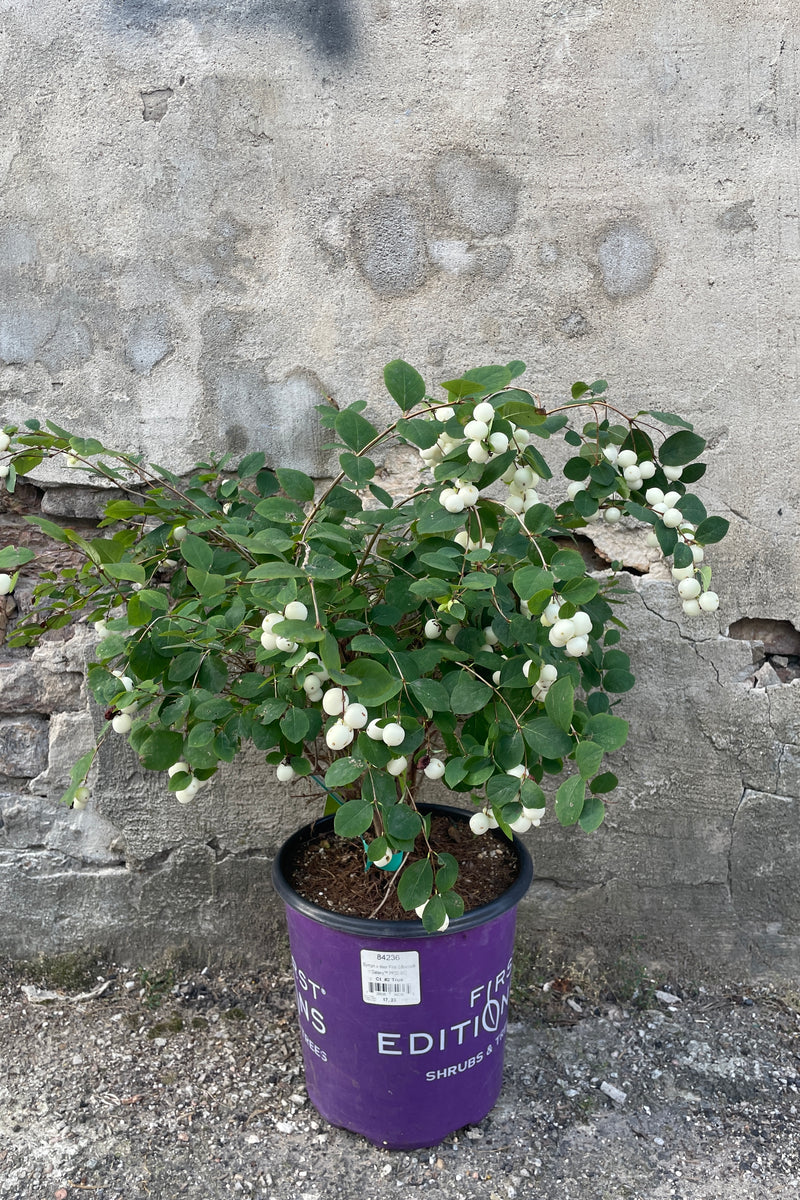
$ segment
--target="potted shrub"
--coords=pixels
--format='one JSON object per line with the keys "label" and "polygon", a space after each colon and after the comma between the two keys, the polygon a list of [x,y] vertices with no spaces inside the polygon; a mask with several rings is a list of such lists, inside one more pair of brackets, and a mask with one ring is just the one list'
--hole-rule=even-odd
{"label": "potted shrub", "polygon": [[[9,488],[49,458],[117,488],[94,538],[35,515],[26,519],[77,553],[74,567],[40,574],[33,607],[15,626],[9,642],[21,647],[80,617],[92,621],[99,638],[87,680],[108,721],[95,749],[76,762],[65,802],[80,810],[90,802],[88,775],[104,738],[126,737],[147,769],[161,771],[176,802],[187,804],[250,741],[263,752],[280,786],[308,780],[325,800],[326,815],[291,838],[276,859],[275,884],[287,904],[309,1092],[323,1115],[386,1146],[425,1146],[487,1113],[499,1090],[516,905],[531,880],[530,860],[518,836],[539,824],[551,799],[558,822],[595,831],[617,781],[605,758],[625,743],[629,724],[614,712],[615,699],[635,685],[621,641],[623,596],[615,570],[598,574],[587,567],[573,535],[592,522],[633,518],[650,526],[648,537],[670,559],[683,612],[700,617],[718,606],[704,550],[728,529],[689,489],[703,474],[704,440],[682,418],[655,410],[626,415],[609,401],[605,381],[574,385],[569,402],[548,411],[515,380],[525,369],[520,361],[468,371],[433,398],[415,369],[398,359],[385,368],[385,383],[400,412],[381,432],[364,415],[362,403],[318,409],[338,456],[339,474],[322,487],[291,466],[269,467],[265,453],[199,463],[188,479],[46,422],[0,432],[0,472]],[[419,450],[420,481],[399,494],[378,484],[378,465],[397,442]],[[10,547],[0,553],[0,591],[9,592],[32,552]],[[557,488],[543,451],[556,435],[566,443],[565,490]],[[460,810],[425,805],[420,797],[428,780],[453,792]]]}

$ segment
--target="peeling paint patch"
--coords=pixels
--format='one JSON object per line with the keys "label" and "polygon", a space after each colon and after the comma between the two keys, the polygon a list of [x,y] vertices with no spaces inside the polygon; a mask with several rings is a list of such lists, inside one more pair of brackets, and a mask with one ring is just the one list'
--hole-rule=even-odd
{"label": "peeling paint patch", "polygon": [[569,338],[578,338],[584,336],[590,332],[590,325],[584,314],[579,310],[573,310],[562,318],[558,323],[559,331]]}
{"label": "peeling paint patch", "polygon": [[758,226],[753,211],[755,200],[751,199],[733,204],[717,217],[716,222],[719,227],[733,234],[749,230],[756,230]]}
{"label": "peeling paint patch", "polygon": [[657,253],[655,245],[649,235],[633,222],[624,221],[607,228],[597,242],[596,253],[603,287],[608,297],[614,300],[630,298],[646,290],[652,282],[657,268]]}
{"label": "peeling paint patch", "polygon": [[398,296],[414,291],[423,284],[427,276],[428,268],[423,227],[411,201],[399,194],[375,197],[357,217],[354,223],[353,240],[358,263],[369,284],[377,294],[384,296]]}
{"label": "peeling paint patch", "polygon": [[143,107],[143,117],[144,121],[160,122],[166,114],[169,102],[175,93],[169,87],[140,93]]}
{"label": "peeling paint patch", "polygon": [[461,153],[447,156],[435,170],[435,187],[444,210],[445,219],[467,229],[477,236],[502,233],[512,225],[516,217],[518,183],[501,168],[491,161],[481,160],[467,154]]}
{"label": "peeling paint patch", "polygon": [[140,374],[146,375],[171,352],[172,345],[168,318],[163,313],[143,311],[135,315],[125,343],[125,354],[126,360],[133,370]]}

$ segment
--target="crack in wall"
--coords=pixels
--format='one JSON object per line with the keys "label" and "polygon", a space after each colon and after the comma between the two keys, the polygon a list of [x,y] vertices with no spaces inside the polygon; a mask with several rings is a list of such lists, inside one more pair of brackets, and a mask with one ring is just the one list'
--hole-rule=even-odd
{"label": "crack in wall", "polygon": [[728,850],[727,873],[726,887],[728,899],[732,911],[736,914],[736,907],[734,899],[734,882],[733,859],[736,820],[742,807],[747,793],[750,789],[743,783],[740,797],[732,816],[730,824],[730,842]]}

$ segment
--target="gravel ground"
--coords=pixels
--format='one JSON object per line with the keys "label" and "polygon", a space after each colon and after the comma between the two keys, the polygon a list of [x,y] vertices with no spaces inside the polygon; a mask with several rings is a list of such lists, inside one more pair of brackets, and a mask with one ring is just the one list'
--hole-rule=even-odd
{"label": "gravel ground", "polygon": [[107,1200],[254,1197],[264,1200],[381,1200],[393,1194],[495,1200],[558,1195],[559,1200],[738,1200],[797,1196],[800,1183],[800,1014],[791,996],[766,989],[704,988],[641,978],[626,1001],[532,971],[516,984],[507,1044],[505,1086],[498,1106],[479,1126],[460,1131],[432,1150],[415,1153],[381,1151],[319,1118],[306,1099],[288,958],[259,972],[136,970],[97,961],[0,970],[0,1196],[23,1200]]}

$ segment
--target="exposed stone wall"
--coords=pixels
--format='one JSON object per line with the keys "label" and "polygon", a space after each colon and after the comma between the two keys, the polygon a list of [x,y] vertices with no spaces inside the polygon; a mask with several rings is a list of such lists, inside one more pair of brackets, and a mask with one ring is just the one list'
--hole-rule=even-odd
{"label": "exposed stone wall", "polygon": [[[323,475],[331,462],[312,410],[325,393],[382,407],[381,366],[399,354],[434,382],[478,363],[522,357],[545,404],[559,401],[574,379],[606,375],[623,404],[678,410],[710,436],[707,503],[732,518],[732,536],[710,557],[723,601],[718,619],[684,623],[674,593],[635,537],[597,547],[639,571],[629,641],[640,678],[620,797],[594,839],[550,827],[535,842],[539,878],[525,913],[537,935],[563,926],[575,937],[656,935],[750,970],[796,971],[800,965],[800,894],[794,872],[800,829],[798,683],[798,460],[797,19],[786,1],[662,4],[654,0],[559,0],[539,4],[430,0],[124,0],[43,0],[35,5],[0,4],[0,54],[5,100],[0,121],[0,422],[43,416],[185,468],[207,450],[267,449],[271,459]],[[125,752],[101,763],[91,808],[76,817],[55,805],[67,767],[92,734],[80,678],[84,636],[33,656],[0,651],[0,897],[6,913],[0,947],[16,954],[98,940],[142,956],[178,940],[259,952],[252,925],[270,893],[265,869],[271,849],[304,809],[301,801],[279,796],[255,760],[236,769],[190,813],[169,809],[158,781],[143,779]],[[0,502],[0,544],[19,539],[29,510],[90,522],[101,499],[52,474]]]}

